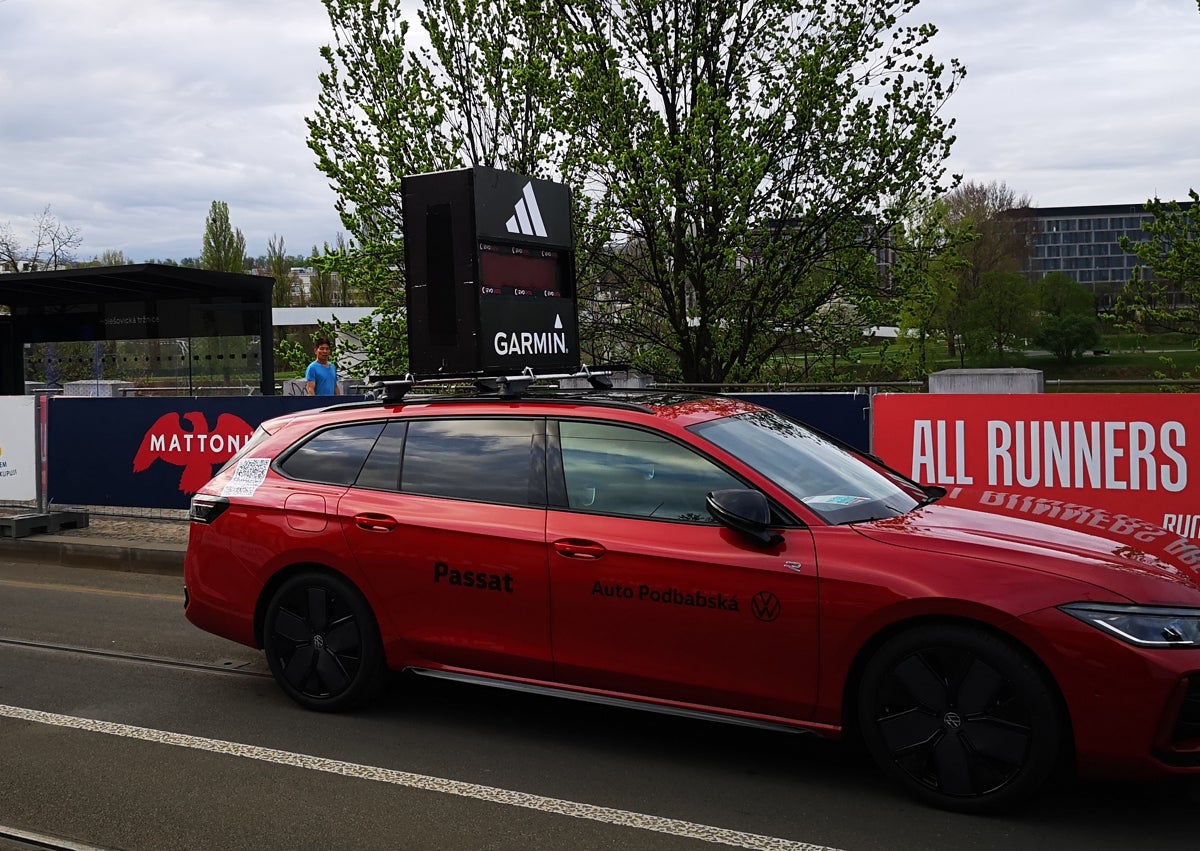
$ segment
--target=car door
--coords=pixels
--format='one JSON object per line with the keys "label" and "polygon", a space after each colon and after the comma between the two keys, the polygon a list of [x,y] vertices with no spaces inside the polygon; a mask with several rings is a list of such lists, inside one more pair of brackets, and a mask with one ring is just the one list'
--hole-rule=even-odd
{"label": "car door", "polygon": [[562,682],[608,692],[634,694],[674,703],[727,708],[769,716],[808,717],[815,703],[818,668],[818,578],[812,534],[804,527],[781,528],[781,543],[765,548],[714,522],[704,506],[708,491],[747,485],[696,450],[659,433],[620,424],[565,420],[550,425],[550,508],[547,518],[555,676]]}
{"label": "car door", "polygon": [[377,442],[356,483],[340,500],[339,513],[352,551],[378,591],[399,641],[399,654],[408,666],[448,667],[538,679],[550,679],[548,572],[545,544],[545,422],[539,418],[430,418],[390,422]]}

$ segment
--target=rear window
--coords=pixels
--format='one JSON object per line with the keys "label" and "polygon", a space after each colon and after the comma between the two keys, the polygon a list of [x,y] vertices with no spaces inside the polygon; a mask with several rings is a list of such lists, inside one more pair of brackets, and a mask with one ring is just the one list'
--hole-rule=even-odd
{"label": "rear window", "polygon": [[364,463],[384,427],[383,422],[374,422],[335,427],[318,432],[293,450],[277,467],[282,474],[294,479],[328,484],[349,486],[355,482]]}

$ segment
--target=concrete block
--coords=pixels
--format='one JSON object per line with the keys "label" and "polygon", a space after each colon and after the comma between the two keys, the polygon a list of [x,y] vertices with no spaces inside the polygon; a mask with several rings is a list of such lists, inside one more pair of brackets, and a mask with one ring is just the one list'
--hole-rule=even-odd
{"label": "concrete block", "polygon": [[1041,370],[1021,368],[1000,368],[996,369],[950,369],[932,373],[929,377],[929,392],[947,394],[1007,394],[1040,393],[1044,391],[1044,376]]}

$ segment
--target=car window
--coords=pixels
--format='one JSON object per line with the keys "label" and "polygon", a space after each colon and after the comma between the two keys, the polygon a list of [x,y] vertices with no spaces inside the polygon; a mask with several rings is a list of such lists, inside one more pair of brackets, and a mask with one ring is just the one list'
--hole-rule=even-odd
{"label": "car window", "polygon": [[292,451],[278,466],[281,473],[291,478],[307,481],[341,485],[349,485],[354,483],[367,457],[384,427],[382,421],[336,427],[318,432]]}
{"label": "car window", "polygon": [[356,487],[393,491],[399,490],[401,462],[405,437],[408,423],[401,421],[392,421],[386,426],[376,442],[355,483]]}
{"label": "car window", "polygon": [[709,491],[745,487],[739,480],[699,454],[662,436],[638,429],[610,424],[563,421],[558,425],[568,505],[573,510],[681,521],[714,523],[704,504]]}
{"label": "car window", "polygon": [[534,440],[541,421],[513,418],[478,419],[415,420],[410,422],[404,448],[401,470],[401,490],[406,493],[517,505],[545,504],[545,484],[544,465],[535,457],[537,452],[544,452],[544,441]]}

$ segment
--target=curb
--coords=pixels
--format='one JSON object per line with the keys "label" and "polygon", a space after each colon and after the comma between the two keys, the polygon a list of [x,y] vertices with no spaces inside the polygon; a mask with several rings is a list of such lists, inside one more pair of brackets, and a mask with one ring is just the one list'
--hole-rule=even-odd
{"label": "curb", "polygon": [[166,543],[154,544],[108,539],[94,539],[48,534],[13,539],[0,537],[0,558],[11,561],[163,575],[183,576],[186,545]]}

